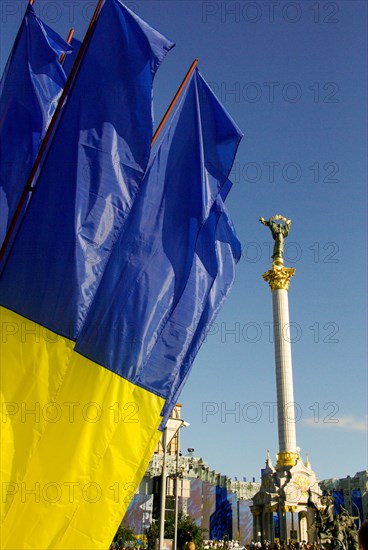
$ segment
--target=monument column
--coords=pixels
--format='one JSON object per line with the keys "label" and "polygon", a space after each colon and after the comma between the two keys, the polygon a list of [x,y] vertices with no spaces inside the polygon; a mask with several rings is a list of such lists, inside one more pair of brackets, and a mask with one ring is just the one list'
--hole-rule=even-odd
{"label": "monument column", "polygon": [[[278,423],[279,450],[276,468],[283,466],[294,466],[299,456],[296,446],[295,410],[294,401],[292,371],[292,363],[290,337],[290,329],[288,299],[288,292],[291,278],[295,273],[295,269],[284,267],[282,255],[284,246],[284,239],[288,234],[292,222],[277,214],[268,221],[261,218],[262,223],[270,227],[275,242],[272,266],[270,270],[263,274],[264,280],[268,282],[272,293],[274,334],[275,359],[277,397]],[[281,220],[284,224],[276,224],[276,220]]]}
{"label": "monument column", "polygon": [[[309,518],[310,528],[302,533],[304,539],[314,540],[317,527],[317,518],[321,518],[321,494],[315,473],[311,469],[308,458],[304,464],[299,454],[300,449],[296,445],[295,409],[292,370],[291,341],[288,299],[288,292],[291,278],[295,275],[295,269],[285,267],[283,258],[284,240],[288,235],[292,221],[276,214],[267,221],[263,218],[259,220],[270,229],[275,242],[272,257],[272,267],[262,276],[269,285],[272,294],[277,398],[279,450],[276,467],[273,467],[268,453],[265,469],[262,473],[262,481],[260,489],[253,498],[252,513],[262,513],[262,517],[266,519],[266,537],[274,541],[276,536],[281,541],[286,541],[291,535],[295,536],[294,513],[298,512],[300,518],[303,514]],[[277,521],[274,528],[271,510],[277,512]],[[254,516],[254,525],[258,527],[256,520]]]}

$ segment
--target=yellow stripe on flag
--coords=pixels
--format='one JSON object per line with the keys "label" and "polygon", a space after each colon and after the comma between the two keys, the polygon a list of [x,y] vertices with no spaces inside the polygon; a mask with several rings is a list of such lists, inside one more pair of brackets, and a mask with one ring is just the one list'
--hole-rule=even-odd
{"label": "yellow stripe on flag", "polygon": [[158,429],[164,400],[85,358],[73,351],[74,343],[49,331],[4,308],[0,308],[2,333],[1,345],[2,399],[1,486],[2,490],[2,549],[106,549],[106,540],[111,540],[141,479],[160,436]]}

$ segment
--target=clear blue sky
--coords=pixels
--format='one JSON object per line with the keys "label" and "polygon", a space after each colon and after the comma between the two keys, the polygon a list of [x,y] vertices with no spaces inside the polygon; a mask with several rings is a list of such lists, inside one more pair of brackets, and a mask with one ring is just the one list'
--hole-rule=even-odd
{"label": "clear blue sky", "polygon": [[[194,364],[193,371],[181,397],[183,417],[192,424],[182,434],[183,448],[192,447],[211,467],[233,477],[258,477],[269,447],[273,458],[278,450],[277,427],[272,415],[275,398],[274,350],[270,334],[272,318],[271,294],[261,275],[270,267],[271,234],[257,219],[280,213],[294,221],[285,249],[286,265],[297,269],[289,294],[295,399],[298,405],[297,440],[304,457],[307,451],[318,478],[351,476],[367,467],[367,105],[367,3],[363,1],[239,1],[142,0],[126,3],[140,16],[177,43],[159,70],[155,84],[155,118],[158,123],[192,60],[199,57],[199,69],[244,133],[232,174],[234,186],[227,203],[244,249],[233,290]],[[76,27],[76,35],[82,39],[96,0],[36,0],[35,8],[45,22],[66,37],[71,26]],[[22,0],[2,0],[0,4],[0,64],[2,72],[27,3]]]}

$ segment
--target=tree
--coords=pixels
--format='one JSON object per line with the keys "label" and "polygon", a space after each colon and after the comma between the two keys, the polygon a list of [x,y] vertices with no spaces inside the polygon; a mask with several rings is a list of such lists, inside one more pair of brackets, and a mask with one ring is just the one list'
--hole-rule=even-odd
{"label": "tree", "polygon": [[[196,546],[196,550],[203,550],[203,536],[206,529],[202,529],[202,527],[198,527],[190,516],[180,513],[178,519],[178,550],[184,550],[186,543],[190,541],[194,542]],[[152,523],[150,527],[146,531],[148,550],[154,550],[156,541],[159,535],[159,528],[158,523]],[[174,517],[170,517],[165,522],[165,531],[164,535],[166,539],[174,540]]]}
{"label": "tree", "polygon": [[117,531],[111,545],[111,549],[118,550],[123,549],[125,546],[127,542],[136,540],[133,532],[129,527],[121,526],[120,526]]}
{"label": "tree", "polygon": [[152,522],[150,526],[145,532],[147,539],[148,550],[154,550],[156,541],[159,536],[159,527],[157,523],[156,522]]}
{"label": "tree", "polygon": [[[178,550],[184,550],[186,542],[193,541],[196,546],[196,550],[203,550],[203,538],[204,534],[207,530],[197,526],[192,518],[182,513],[179,513],[178,520],[178,542],[177,544]],[[154,550],[156,541],[159,536],[159,524],[154,521],[146,531],[148,550]],[[165,526],[164,537],[173,540],[174,538],[174,517],[172,516],[165,521]]]}
{"label": "tree", "polygon": [[[178,550],[184,550],[186,543],[190,541],[194,542],[196,546],[196,550],[203,550],[203,537],[206,530],[198,526],[191,517],[182,513],[179,513],[178,520],[178,528],[177,532],[178,538]],[[170,518],[165,524],[165,537],[172,539],[174,538],[174,518]]]}

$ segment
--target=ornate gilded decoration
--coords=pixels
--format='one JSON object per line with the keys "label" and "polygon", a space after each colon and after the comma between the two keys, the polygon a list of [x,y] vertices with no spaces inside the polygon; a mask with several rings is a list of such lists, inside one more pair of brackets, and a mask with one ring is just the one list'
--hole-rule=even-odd
{"label": "ornate gilded decoration", "polygon": [[310,484],[310,480],[307,476],[299,474],[300,475],[298,475],[294,477],[294,484],[298,486],[305,490],[309,488]]}
{"label": "ornate gilded decoration", "polygon": [[263,279],[268,282],[272,291],[280,289],[288,290],[290,285],[290,280],[294,275],[296,271],[295,268],[289,268],[277,265],[274,262],[270,270],[263,274]]}
{"label": "ornate gilded decoration", "polygon": [[309,456],[307,452],[306,454],[305,467],[309,468],[310,469],[311,469],[311,465],[309,460]]}
{"label": "ornate gilded decoration", "polygon": [[277,504],[273,505],[270,505],[265,507],[265,512],[271,513],[276,512],[278,508]]}
{"label": "ornate gilded decoration", "polygon": [[299,454],[295,452],[287,452],[286,451],[278,453],[277,458],[278,458],[276,468],[284,466],[294,466],[299,458]]}

